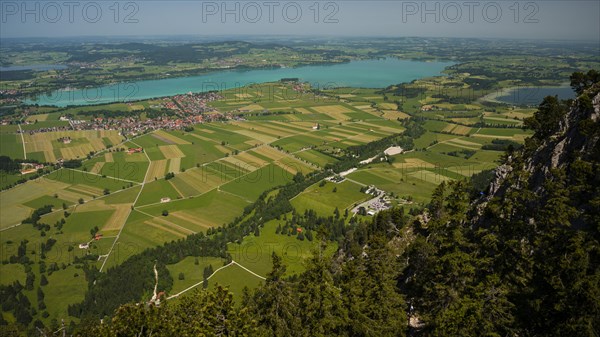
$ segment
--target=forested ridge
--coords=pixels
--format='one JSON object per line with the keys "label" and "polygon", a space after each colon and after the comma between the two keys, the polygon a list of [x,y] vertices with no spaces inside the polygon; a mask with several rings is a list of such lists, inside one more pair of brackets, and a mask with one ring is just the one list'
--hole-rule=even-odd
{"label": "forested ridge", "polygon": [[[324,255],[334,227],[314,228],[315,238],[320,244],[306,264],[306,272],[294,277],[285,277],[286,267],[279,256],[272,255],[273,268],[260,288],[245,291],[241,303],[235,303],[231,293],[219,286],[212,290],[199,290],[175,302],[165,301],[159,307],[145,303],[121,305],[103,324],[96,318],[84,319],[73,334],[84,336],[513,336],[599,336],[600,330],[600,77],[596,71],[572,74],[571,83],[578,96],[575,101],[562,101],[548,96],[525,124],[536,132],[520,149],[509,147],[488,188],[482,195],[474,194],[470,181],[445,182],[437,187],[427,208],[417,214],[398,208],[380,212],[368,223],[359,222],[337,232],[339,248],[334,256]],[[258,228],[261,222],[292,210],[287,198],[324,177],[318,174],[307,178],[299,176],[274,199],[262,198],[238,220],[244,226],[225,226],[214,236],[214,256],[224,256],[223,243],[237,240]],[[81,314],[91,310],[96,299],[87,298],[79,309]],[[200,236],[187,240],[190,246],[210,239]],[[143,271],[150,277],[152,261],[148,259]],[[173,250],[173,256],[184,252]],[[269,217],[258,218],[259,213]]]}

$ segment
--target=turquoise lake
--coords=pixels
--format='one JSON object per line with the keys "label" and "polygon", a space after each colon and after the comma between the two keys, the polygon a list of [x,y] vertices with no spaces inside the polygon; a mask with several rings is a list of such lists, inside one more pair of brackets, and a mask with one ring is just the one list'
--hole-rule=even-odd
{"label": "turquoise lake", "polygon": [[29,104],[52,105],[62,107],[70,105],[89,105],[106,103],[138,100],[182,94],[189,92],[205,92],[213,90],[224,90],[240,87],[254,83],[274,82],[284,78],[296,78],[309,83],[316,88],[350,87],[373,88],[383,88],[388,86],[421,78],[440,75],[445,68],[455,63],[449,62],[427,62],[390,59],[365,60],[333,65],[306,66],[294,68],[283,68],[248,70],[226,70],[213,72],[197,76],[149,80],[126,83],[118,83],[101,87],[72,90],[60,90],[53,92],[49,95],[40,95],[36,99],[25,101]]}
{"label": "turquoise lake", "polygon": [[559,87],[527,87],[511,89],[507,94],[497,97],[497,100],[505,103],[517,105],[529,105],[536,106],[540,104],[546,96],[558,96],[559,99],[575,99],[575,94],[573,89],[567,86],[563,86]]}

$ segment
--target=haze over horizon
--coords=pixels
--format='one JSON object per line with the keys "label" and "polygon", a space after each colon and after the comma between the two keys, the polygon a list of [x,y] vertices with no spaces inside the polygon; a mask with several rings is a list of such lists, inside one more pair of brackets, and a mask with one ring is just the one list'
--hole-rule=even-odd
{"label": "haze over horizon", "polygon": [[311,36],[326,37],[330,36],[393,37],[404,36],[571,40],[600,41],[600,24],[598,17],[600,1],[574,1],[340,1],[321,2],[297,1],[144,1],[114,2],[8,1],[3,1],[0,7],[0,38],[78,37],[85,36],[93,37],[204,36]]}

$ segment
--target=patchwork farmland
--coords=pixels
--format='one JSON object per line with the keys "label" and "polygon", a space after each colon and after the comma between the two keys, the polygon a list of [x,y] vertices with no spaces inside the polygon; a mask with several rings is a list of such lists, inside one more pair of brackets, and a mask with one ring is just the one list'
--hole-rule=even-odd
{"label": "patchwork farmland", "polygon": [[[353,146],[363,145],[405,132],[408,117],[423,117],[423,132],[412,140],[413,149],[389,156],[377,156],[370,162],[361,164],[340,183],[320,182],[309,186],[289,202],[297,213],[313,210],[324,217],[348,211],[373,197],[363,192],[366,186],[375,186],[393,197],[395,205],[418,207],[428,203],[432,190],[442,181],[463,179],[494,167],[502,152],[488,148],[499,140],[521,143],[529,133],[505,121],[529,115],[528,111],[503,110],[492,112],[476,106],[482,117],[473,117],[474,106],[464,118],[458,113],[443,111],[400,110],[396,103],[389,102],[375,89],[331,89],[321,96],[268,97],[257,85],[244,92],[226,91],[223,99],[211,103],[222,114],[236,114],[239,118],[197,125],[187,130],[157,130],[125,140],[117,131],[65,131],[16,135],[12,125],[0,127],[1,144],[0,153],[15,156],[23,155],[44,162],[54,162],[60,159],[83,159],[82,167],[74,169],[63,168],[0,193],[3,211],[0,215],[1,240],[16,250],[20,240],[27,239],[31,247],[38,247],[51,238],[56,241],[54,262],[66,265],[52,282],[68,288],[80,285],[82,279],[73,277],[76,261],[86,258],[86,263],[104,272],[148,248],[159,246],[198,233],[208,233],[231,222],[265,192],[276,196],[280,187],[294,181],[296,177],[325,170],[339,162],[342,154]],[[230,285],[238,297],[244,285],[258,284],[270,269],[269,251],[260,252],[260,259],[250,259],[238,253],[245,245],[262,245],[276,242],[275,251],[287,244],[298,243],[302,250],[300,258],[289,263],[289,275],[303,271],[302,261],[315,245],[307,241],[300,242],[293,236],[274,236],[276,227],[284,221],[273,220],[260,227],[260,236],[250,234],[239,244],[229,244],[228,251],[239,265],[232,264],[216,273],[211,281]],[[186,271],[194,261],[189,257],[167,267],[174,281],[172,293],[179,292],[203,280],[198,273]],[[54,315],[65,315],[68,305],[81,301],[84,292],[48,290],[48,296],[65,296],[65,305],[58,306]],[[52,211],[41,216],[40,222],[49,225],[40,230],[22,222],[36,210],[48,204]],[[211,258],[198,264],[222,267],[223,259]],[[430,98],[422,101],[412,100],[415,106],[434,103]],[[33,250],[26,253],[27,258],[36,260],[39,256]],[[176,279],[180,272],[185,272],[185,280]],[[350,214],[345,221],[363,217]],[[15,278],[22,274],[24,270],[14,270]],[[1,283],[12,282],[12,277],[3,278]],[[38,116],[40,123],[50,116]],[[66,137],[71,140],[65,143],[58,140]]]}
{"label": "patchwork farmland", "polygon": [[[72,159],[85,158],[88,154],[102,150],[110,146],[116,145],[122,142],[123,138],[118,133],[118,131],[108,130],[101,130],[97,131],[66,131],[50,132],[32,133],[34,134],[24,133],[23,138],[26,152],[28,157],[37,159],[43,162],[55,162],[59,159]],[[69,138],[68,142],[63,142],[59,139]]]}

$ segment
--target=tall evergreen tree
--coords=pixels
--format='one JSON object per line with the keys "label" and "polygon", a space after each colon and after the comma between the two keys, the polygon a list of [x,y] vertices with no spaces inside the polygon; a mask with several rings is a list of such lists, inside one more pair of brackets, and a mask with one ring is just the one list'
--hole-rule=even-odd
{"label": "tall evergreen tree", "polygon": [[326,246],[323,241],[319,244],[319,249],[314,251],[312,258],[307,261],[306,270],[302,275],[298,287],[299,306],[301,309],[299,313],[305,329],[310,332],[313,336],[328,336],[341,334],[348,321],[347,311],[342,302],[341,289],[334,284],[333,277],[331,271],[331,257],[325,255]]}
{"label": "tall evergreen tree", "polygon": [[286,267],[279,256],[273,252],[271,257],[273,265],[272,270],[267,275],[264,286],[258,289],[253,296],[253,301],[250,305],[251,310],[255,315],[261,328],[261,332],[268,336],[301,336],[302,327],[299,315],[299,308],[296,293],[291,283],[284,278]]}

